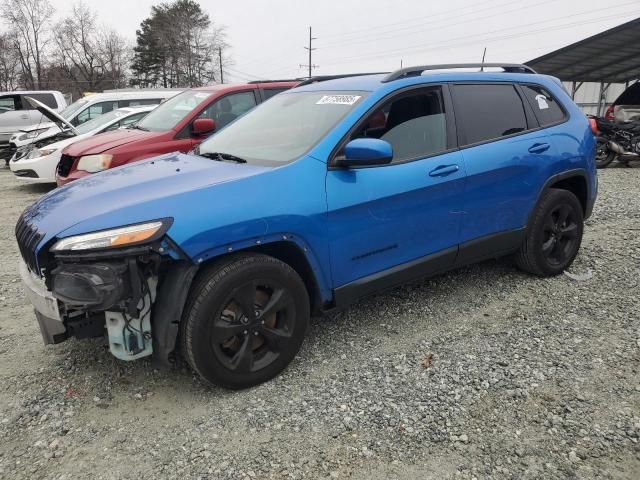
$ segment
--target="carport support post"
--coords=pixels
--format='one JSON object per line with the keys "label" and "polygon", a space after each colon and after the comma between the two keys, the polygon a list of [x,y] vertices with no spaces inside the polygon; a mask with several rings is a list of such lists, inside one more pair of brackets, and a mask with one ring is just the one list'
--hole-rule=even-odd
{"label": "carport support post", "polygon": [[597,112],[597,116],[600,117],[602,113],[603,105],[606,104],[606,92],[609,87],[612,83],[608,83],[600,82],[600,91],[598,107]]}
{"label": "carport support post", "polygon": [[573,81],[572,84],[572,91],[571,96],[572,100],[575,100],[575,95],[584,82],[579,82]]}

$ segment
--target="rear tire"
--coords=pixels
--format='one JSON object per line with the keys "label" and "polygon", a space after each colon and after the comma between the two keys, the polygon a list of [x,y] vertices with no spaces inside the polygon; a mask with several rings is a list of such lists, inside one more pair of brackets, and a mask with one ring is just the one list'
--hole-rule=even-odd
{"label": "rear tire", "polygon": [[528,227],[525,239],[515,257],[516,264],[521,269],[529,273],[543,277],[554,276],[561,273],[572,264],[580,248],[584,228],[582,207],[576,196],[570,191],[552,188],[545,192],[533,213],[533,217]]}
{"label": "rear tire", "polygon": [[598,169],[604,168],[614,161],[617,155],[614,151],[610,150],[607,146],[607,141],[599,139],[597,141],[596,149],[595,164]]}
{"label": "rear tire", "polygon": [[260,254],[252,254],[230,257],[200,273],[193,285],[181,323],[181,346],[183,355],[194,370],[209,383],[233,389],[247,388],[269,380],[281,372],[293,359],[301,347],[309,322],[310,310],[308,293],[299,275],[288,265],[272,257]]}

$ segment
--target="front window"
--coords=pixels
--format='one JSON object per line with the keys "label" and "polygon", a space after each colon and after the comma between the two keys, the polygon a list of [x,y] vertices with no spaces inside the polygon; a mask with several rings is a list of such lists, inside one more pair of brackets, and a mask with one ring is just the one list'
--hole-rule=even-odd
{"label": "front window", "polygon": [[210,105],[200,114],[198,118],[209,118],[215,121],[216,129],[221,129],[233,121],[237,118],[256,106],[256,100],[253,91],[249,91],[227,95],[219,100]]}
{"label": "front window", "polygon": [[151,131],[167,131],[172,129],[186,117],[193,110],[208,99],[213,94],[209,92],[193,90],[181,93],[164,102],[143,119],[138,125],[141,129]]}
{"label": "front window", "polygon": [[79,134],[84,134],[100,128],[104,126],[118,118],[120,118],[126,115],[126,113],[122,111],[118,110],[114,110],[110,112],[99,116],[85,122],[80,125],[76,128]]}
{"label": "front window", "polygon": [[200,145],[200,154],[215,153],[224,153],[239,157],[251,163],[266,165],[287,163],[299,157],[315,145],[350,111],[366,96],[367,92],[317,92],[293,92],[275,96],[214,135]]}

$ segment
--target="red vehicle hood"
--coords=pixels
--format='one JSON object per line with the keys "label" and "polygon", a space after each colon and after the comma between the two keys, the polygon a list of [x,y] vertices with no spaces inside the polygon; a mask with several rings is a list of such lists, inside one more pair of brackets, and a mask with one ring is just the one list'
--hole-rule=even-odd
{"label": "red vehicle hood", "polygon": [[84,155],[99,154],[123,145],[129,144],[133,142],[139,142],[146,143],[166,134],[166,132],[151,132],[133,129],[122,129],[95,135],[83,140],[74,143],[65,149],[64,153],[75,157]]}

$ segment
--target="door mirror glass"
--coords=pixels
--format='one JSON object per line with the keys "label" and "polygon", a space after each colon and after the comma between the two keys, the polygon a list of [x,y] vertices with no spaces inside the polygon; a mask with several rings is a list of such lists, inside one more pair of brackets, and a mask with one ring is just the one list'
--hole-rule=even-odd
{"label": "door mirror glass", "polygon": [[216,125],[213,119],[207,118],[197,118],[192,125],[192,134],[196,136],[201,136],[212,132],[216,129]]}
{"label": "door mirror glass", "polygon": [[372,138],[359,138],[349,141],[344,148],[344,154],[343,158],[338,159],[337,164],[341,166],[358,166],[381,165],[390,163],[393,157],[393,149],[390,143],[383,140]]}

